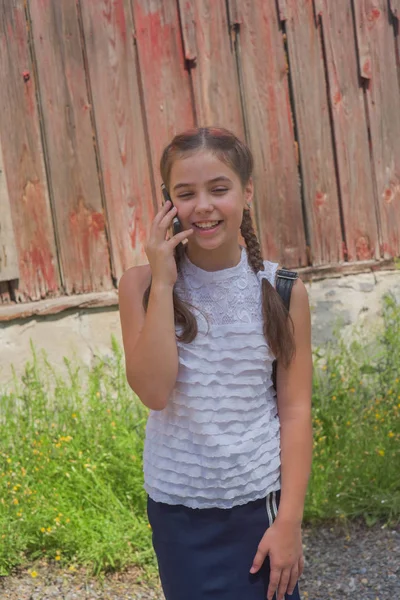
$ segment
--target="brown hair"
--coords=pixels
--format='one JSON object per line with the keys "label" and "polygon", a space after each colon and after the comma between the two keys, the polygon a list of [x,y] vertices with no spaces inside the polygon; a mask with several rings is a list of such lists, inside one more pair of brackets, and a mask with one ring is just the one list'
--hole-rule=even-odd
{"label": "brown hair", "polygon": [[[233,134],[222,128],[209,127],[190,130],[176,136],[164,150],[161,158],[160,167],[161,176],[168,190],[169,188],[171,171],[174,161],[195,152],[202,150],[207,150],[213,153],[239,176],[243,189],[249,181],[253,170],[253,159],[250,149]],[[276,358],[288,366],[293,357],[295,350],[292,320],[279,295],[267,279],[263,278],[262,283],[263,329],[265,338]],[[250,210],[245,208],[240,229],[245,242],[249,263],[256,274],[264,269],[264,265],[259,242],[254,231]],[[190,343],[197,336],[197,322],[188,304],[182,301],[174,290],[173,296],[175,320],[175,324],[182,326],[182,334],[177,336],[180,341]],[[175,256],[178,272],[185,249],[181,243],[176,249]],[[143,301],[144,308],[147,309],[151,286],[151,282],[144,294]]]}

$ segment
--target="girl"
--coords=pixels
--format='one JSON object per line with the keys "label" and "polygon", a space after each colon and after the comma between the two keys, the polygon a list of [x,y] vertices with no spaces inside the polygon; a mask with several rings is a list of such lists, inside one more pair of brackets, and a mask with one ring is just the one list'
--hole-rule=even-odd
{"label": "girl", "polygon": [[[121,279],[119,287],[121,320],[128,382],[149,410],[144,456],[145,488],[148,494],[148,515],[164,593],[167,600],[225,600],[300,599],[297,580],[303,571],[301,527],[312,452],[311,399],[312,370],[309,304],[304,284],[298,279],[293,288],[289,315],[274,287],[277,264],[263,260],[250,215],[253,192],[252,173],[253,159],[248,147],[225,129],[201,128],[177,135],[165,149],[161,161],[161,176],[174,204],[166,202],[153,221],[146,251],[150,265],[130,268]],[[178,217],[183,231],[171,236],[166,235],[174,218]],[[276,396],[271,379],[273,358],[278,359]],[[246,246],[239,246],[239,230]]]}

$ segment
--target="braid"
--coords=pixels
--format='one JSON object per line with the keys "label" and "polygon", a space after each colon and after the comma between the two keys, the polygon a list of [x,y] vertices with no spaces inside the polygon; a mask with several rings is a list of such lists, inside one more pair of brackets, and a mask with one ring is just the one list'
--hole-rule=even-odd
{"label": "braid", "polygon": [[[293,331],[293,322],[277,291],[266,278],[262,278],[262,285],[263,333],[270,347],[277,359],[281,360],[285,366],[288,366],[293,357],[295,350]],[[251,217],[250,210],[244,208],[242,221],[240,229],[246,244],[246,249],[249,263],[256,274],[265,269],[259,242],[254,230]]]}
{"label": "braid", "polygon": [[241,233],[245,241],[248,258],[250,264],[256,274],[260,271],[264,271],[264,265],[259,242],[254,230],[252,222],[251,214],[249,209],[243,209],[243,215],[242,222],[240,227]]}

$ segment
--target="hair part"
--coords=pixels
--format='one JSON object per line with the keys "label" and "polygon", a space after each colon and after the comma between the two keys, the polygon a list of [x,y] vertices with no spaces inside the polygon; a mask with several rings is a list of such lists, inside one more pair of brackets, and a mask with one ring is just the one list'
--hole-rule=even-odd
{"label": "hair part", "polygon": [[[191,155],[202,150],[211,152],[237,174],[244,189],[251,177],[253,169],[253,157],[250,149],[231,132],[222,128],[209,127],[193,129],[177,135],[163,151],[160,163],[160,172],[164,183],[169,191],[172,166],[175,161]],[[262,282],[263,333],[269,346],[276,357],[280,361],[287,367],[290,363],[295,353],[295,345],[293,333],[293,322],[278,293],[265,277]],[[244,209],[240,230],[245,243],[249,263],[256,274],[265,269],[260,245],[253,227],[250,210]],[[182,333],[177,335],[177,339],[185,343],[191,343],[198,334],[197,322],[188,304],[183,301],[174,290],[173,299],[175,325],[182,327]],[[175,250],[175,257],[178,273],[185,250],[181,243]],[[147,310],[151,287],[151,281],[143,296],[143,307]]]}

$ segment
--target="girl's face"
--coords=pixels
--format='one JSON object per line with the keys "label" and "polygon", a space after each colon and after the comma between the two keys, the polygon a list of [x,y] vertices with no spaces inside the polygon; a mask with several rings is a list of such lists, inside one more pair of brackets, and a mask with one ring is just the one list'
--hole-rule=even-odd
{"label": "girl's face", "polygon": [[238,237],[244,209],[251,200],[253,195],[253,186],[251,181],[243,188],[238,175],[229,167],[209,151],[199,151],[185,158],[179,159],[174,162],[171,170],[170,185],[170,193],[177,210],[179,219],[184,229],[192,228],[194,232],[189,239],[189,247],[197,247],[204,250],[212,250],[223,247],[227,250],[238,247]]}

